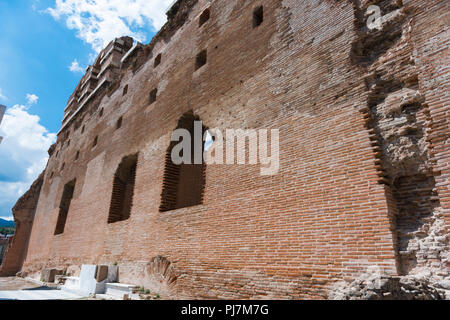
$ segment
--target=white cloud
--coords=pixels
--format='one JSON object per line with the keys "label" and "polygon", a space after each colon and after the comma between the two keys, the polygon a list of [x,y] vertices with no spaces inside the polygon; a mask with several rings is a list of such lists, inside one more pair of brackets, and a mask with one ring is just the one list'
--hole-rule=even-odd
{"label": "white cloud", "polygon": [[12,216],[8,217],[0,217],[4,220],[9,221],[14,221],[14,217]]}
{"label": "white cloud", "polygon": [[21,105],[15,105],[14,107],[7,109],[2,123],[0,127],[0,136],[5,137],[0,145],[0,216],[9,216],[12,207],[20,196],[25,192],[45,167],[48,159],[47,151],[56,138],[56,134],[47,132],[49,131],[39,123],[40,119],[37,115],[33,115],[28,112],[28,107]]}
{"label": "white cloud", "polygon": [[69,70],[74,73],[82,73],[86,70],[85,69],[81,67],[76,59],[71,63],[70,67],[69,65]]}
{"label": "white cloud", "polygon": [[117,37],[128,35],[142,42],[147,40],[143,29],[149,26],[155,31],[160,29],[166,21],[166,11],[173,0],[56,0],[54,8],[48,8],[47,12],[51,14],[55,19],[65,19],[67,27],[78,31],[78,37],[91,45],[93,49],[97,52],[101,51],[110,41]]}
{"label": "white cloud", "polygon": [[33,94],[27,94],[26,97],[27,101],[27,105],[30,106],[37,103],[39,98],[37,95]]}
{"label": "white cloud", "polygon": [[0,87],[0,99],[5,100],[7,100],[7,97],[3,95],[2,90]]}
{"label": "white cloud", "polygon": [[0,192],[2,193],[0,196],[0,218],[7,219],[12,217],[12,212],[11,210],[15,203],[27,190],[30,186],[30,183],[16,182],[8,182],[0,181]]}

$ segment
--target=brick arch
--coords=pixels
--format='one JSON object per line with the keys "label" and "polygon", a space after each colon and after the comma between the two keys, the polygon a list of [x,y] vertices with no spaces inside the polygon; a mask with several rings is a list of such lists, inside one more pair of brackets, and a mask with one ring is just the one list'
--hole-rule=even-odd
{"label": "brick arch", "polygon": [[143,286],[149,289],[152,293],[156,293],[165,296],[171,296],[177,293],[177,282],[178,276],[174,266],[166,257],[158,255],[153,258],[150,262],[145,265],[144,272],[144,277]]}

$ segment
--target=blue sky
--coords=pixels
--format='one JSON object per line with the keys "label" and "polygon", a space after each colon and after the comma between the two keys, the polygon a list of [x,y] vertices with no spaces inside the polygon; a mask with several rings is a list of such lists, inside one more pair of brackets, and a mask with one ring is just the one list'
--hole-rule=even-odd
{"label": "blue sky", "polygon": [[129,35],[146,44],[165,22],[165,12],[173,0],[0,0],[0,103],[8,107],[0,128],[0,136],[5,137],[0,145],[0,218],[11,218],[11,208],[45,167],[48,147],[54,142],[61,123],[66,102],[84,73],[85,68],[93,61],[100,50],[111,40],[122,35]]}

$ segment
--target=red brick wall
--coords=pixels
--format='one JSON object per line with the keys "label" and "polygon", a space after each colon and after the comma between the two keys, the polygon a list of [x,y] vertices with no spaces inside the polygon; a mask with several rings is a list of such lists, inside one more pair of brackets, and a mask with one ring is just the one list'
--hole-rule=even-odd
{"label": "red brick wall", "polygon": [[[96,101],[102,106],[96,110],[95,101],[84,115],[85,131],[70,129],[70,145],[51,157],[39,201],[24,269],[33,273],[46,266],[58,267],[78,264],[119,262],[120,282],[147,285],[153,258],[157,256],[167,257],[177,281],[170,287],[170,294],[180,297],[219,298],[325,298],[334,281],[353,278],[366,271],[369,266],[378,266],[389,275],[397,274],[393,217],[395,209],[390,190],[380,183],[378,165],[364,116],[358,109],[367,104],[367,90],[363,71],[351,61],[352,43],[356,40],[354,7],[350,1],[307,1],[289,0],[236,1],[218,0],[211,2],[211,19],[199,28],[198,19],[209,2],[200,0],[189,13],[187,22],[168,39],[156,42],[147,62],[134,73],[131,67],[123,71],[120,87],[110,96],[101,94]],[[170,142],[170,136],[180,117],[189,110],[193,110],[208,128],[271,128],[280,130],[280,173],[273,176],[261,176],[256,165],[211,165],[206,167],[206,184],[203,205],[159,213],[166,152]],[[128,220],[111,224],[107,223],[114,174],[123,156],[139,152],[133,206]],[[76,178],[77,182],[63,235],[53,236],[64,184]],[[252,23],[253,8],[264,4],[264,22],[254,30]],[[195,56],[206,47],[208,51],[208,63],[195,72]],[[157,101],[149,105],[149,92],[158,87]],[[443,140],[436,137],[440,154],[446,154]],[[431,116],[444,112],[430,102]],[[154,69],[153,58],[162,53],[161,64]],[[123,115],[123,126],[116,131],[115,123]],[[424,36],[428,30],[422,27],[414,30]],[[444,186],[440,193],[445,205],[446,193]],[[64,130],[58,141],[57,150],[61,148]],[[92,149],[94,136],[98,136],[98,145]],[[426,99],[439,100],[439,92]],[[443,6],[443,1],[435,1],[436,9]],[[127,84],[129,93],[122,97],[123,89]],[[78,149],[81,157],[74,161]]]}
{"label": "red brick wall", "polygon": [[[431,118],[431,124],[429,128],[429,137],[431,148],[431,153],[434,163],[434,173],[436,181],[436,187],[443,210],[447,228],[450,224],[450,190],[448,186],[450,175],[450,146],[448,142],[450,134],[449,118],[450,102],[450,93],[449,75],[450,55],[448,31],[448,20],[450,15],[447,2],[435,0],[425,2],[427,10],[419,10],[415,18],[413,38],[414,44],[417,50],[416,57],[417,65],[420,73],[419,82],[425,95]],[[412,4],[413,1],[406,1]]]}
{"label": "red brick wall", "polygon": [[13,276],[21,270],[25,257],[28,244],[29,238],[32,228],[32,222],[28,221],[24,221],[17,224],[14,238],[10,240],[8,245],[4,247],[4,253],[3,260],[0,266],[0,276]]}

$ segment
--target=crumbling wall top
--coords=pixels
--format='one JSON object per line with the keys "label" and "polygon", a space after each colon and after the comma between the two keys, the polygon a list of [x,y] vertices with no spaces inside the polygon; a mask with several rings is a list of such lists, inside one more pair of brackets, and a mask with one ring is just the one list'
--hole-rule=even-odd
{"label": "crumbling wall top", "polygon": [[[168,41],[173,35],[186,21],[191,10],[199,0],[176,0],[170,7],[167,12],[168,20],[148,45],[143,45],[133,40],[133,38],[127,36],[114,39],[99,54],[94,63],[87,68],[85,74],[70,97],[65,109],[61,128],[58,135],[66,128],[92,98],[97,96],[99,91],[105,94],[105,91],[100,90],[103,86],[113,87],[120,82],[123,74],[122,69],[139,66],[146,62],[149,57],[155,45],[161,40]],[[132,60],[128,63],[124,63],[127,59]],[[135,54],[138,50],[142,54]]]}
{"label": "crumbling wall top", "polygon": [[29,209],[35,209],[40,193],[41,188],[43,183],[45,172],[44,170],[40,175],[33,183],[28,191],[20,198],[12,209],[14,216],[15,220],[19,220],[20,221],[24,220],[33,219],[33,217],[24,217],[20,215],[20,213]]}

